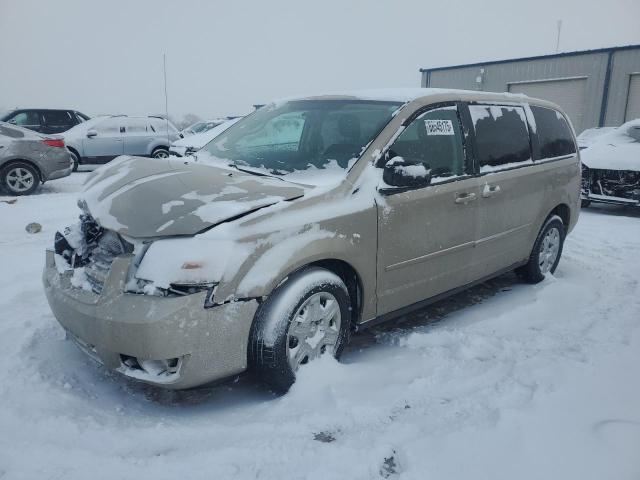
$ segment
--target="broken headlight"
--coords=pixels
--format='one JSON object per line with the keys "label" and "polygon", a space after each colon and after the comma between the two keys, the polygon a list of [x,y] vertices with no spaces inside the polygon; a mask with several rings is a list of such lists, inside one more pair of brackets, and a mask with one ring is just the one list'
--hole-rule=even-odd
{"label": "broken headlight", "polygon": [[189,295],[204,291],[208,292],[205,298],[204,307],[206,308],[210,308],[215,305],[214,300],[215,292],[218,285],[217,283],[210,282],[208,283],[172,283],[167,291],[171,294],[178,295]]}
{"label": "broken headlight", "polygon": [[136,278],[128,283],[126,291],[129,293],[134,293],[165,297],[174,297],[191,295],[201,292],[207,292],[204,304],[204,308],[209,308],[214,306],[214,298],[218,283],[214,282],[196,282],[192,283],[184,282],[170,284],[168,288],[163,288],[155,286],[151,281]]}

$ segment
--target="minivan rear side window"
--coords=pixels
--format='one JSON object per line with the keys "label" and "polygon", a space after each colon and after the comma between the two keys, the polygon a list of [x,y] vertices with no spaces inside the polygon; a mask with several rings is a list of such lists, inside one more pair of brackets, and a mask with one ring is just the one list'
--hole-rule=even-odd
{"label": "minivan rear side window", "polygon": [[480,165],[480,173],[518,166],[523,163],[532,161],[529,134],[524,109],[519,106],[487,105],[470,105],[469,110],[474,127],[478,161]]}
{"label": "minivan rear side window", "polygon": [[530,106],[535,122],[539,146],[539,152],[534,152],[534,159],[537,160],[575,154],[576,148],[570,128],[562,114],[555,110],[548,108],[536,106]]}

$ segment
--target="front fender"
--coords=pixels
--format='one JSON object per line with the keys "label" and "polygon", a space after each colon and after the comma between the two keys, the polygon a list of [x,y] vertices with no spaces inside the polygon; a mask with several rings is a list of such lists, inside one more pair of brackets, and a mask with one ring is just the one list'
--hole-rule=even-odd
{"label": "front fender", "polygon": [[375,307],[377,228],[375,207],[329,221],[307,225],[297,230],[275,233],[258,242],[257,248],[247,257],[234,276],[221,282],[216,293],[216,302],[222,302],[240,298],[258,298],[267,296],[292,273],[306,265],[328,260],[338,260],[347,264],[355,271],[362,285],[362,317],[367,318],[375,316]]}

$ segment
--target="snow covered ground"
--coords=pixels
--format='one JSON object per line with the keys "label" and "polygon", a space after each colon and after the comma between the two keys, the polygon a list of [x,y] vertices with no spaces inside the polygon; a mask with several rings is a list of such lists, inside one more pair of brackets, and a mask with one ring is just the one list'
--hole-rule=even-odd
{"label": "snow covered ground", "polygon": [[[46,303],[40,281],[45,249],[51,242],[55,230],[73,221],[77,215],[75,197],[84,173],[45,185],[36,195],[0,205],[0,479],[177,479],[267,478],[350,479],[394,478],[411,479],[640,479],[640,215],[616,208],[596,207],[583,211],[578,225],[568,241],[556,276],[536,286],[521,284],[510,274],[413,315],[402,324],[390,325],[357,336],[340,364],[327,357],[305,368],[290,393],[278,399],[245,376],[236,383],[186,392],[166,392],[132,383],[103,370],[66,342]],[[28,234],[23,227],[32,220],[43,224],[42,233]]]}

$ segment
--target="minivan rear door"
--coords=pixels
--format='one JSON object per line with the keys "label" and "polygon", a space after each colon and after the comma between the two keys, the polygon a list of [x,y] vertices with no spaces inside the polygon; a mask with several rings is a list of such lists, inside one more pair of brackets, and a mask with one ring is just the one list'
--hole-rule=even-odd
{"label": "minivan rear door", "polygon": [[531,229],[535,227],[548,178],[545,174],[534,166],[529,129],[525,107],[518,104],[506,105],[473,103],[468,105],[470,128],[480,183],[480,195],[478,201],[478,238],[475,250],[478,269],[475,275],[480,278],[511,267],[529,257]]}
{"label": "minivan rear door", "polygon": [[389,149],[387,158],[399,157],[422,163],[432,172],[431,184],[423,188],[403,189],[386,188],[379,190],[384,196],[378,207],[378,252],[377,273],[378,315],[383,315],[469,283],[473,268],[474,244],[477,234],[478,203],[480,193],[478,179],[472,175],[473,166],[464,146],[465,140],[457,106],[452,104],[426,108],[410,122]]}

